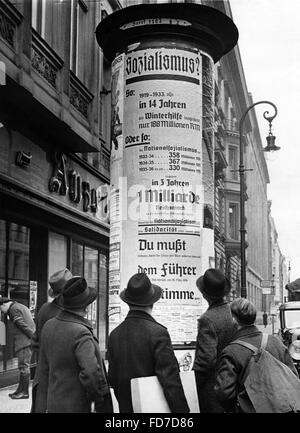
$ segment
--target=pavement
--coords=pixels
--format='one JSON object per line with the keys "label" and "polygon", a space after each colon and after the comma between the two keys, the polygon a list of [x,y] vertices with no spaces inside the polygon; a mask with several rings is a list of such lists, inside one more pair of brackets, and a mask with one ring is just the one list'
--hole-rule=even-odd
{"label": "pavement", "polygon": [[0,413],[30,413],[31,405],[31,391],[32,385],[30,382],[29,395],[29,399],[26,399],[14,400],[9,397],[8,394],[15,391],[17,385],[10,386],[3,388],[0,389]]}

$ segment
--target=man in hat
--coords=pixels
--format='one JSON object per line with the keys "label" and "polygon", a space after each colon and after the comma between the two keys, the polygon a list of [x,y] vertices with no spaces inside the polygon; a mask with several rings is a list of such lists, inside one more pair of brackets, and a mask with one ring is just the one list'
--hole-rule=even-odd
{"label": "man in hat", "polygon": [[225,298],[230,291],[230,283],[221,270],[210,268],[203,275],[197,279],[196,284],[202,295],[208,303],[208,309],[198,320],[198,331],[193,369],[195,373],[200,409],[201,413],[213,413],[224,412],[223,408],[218,401],[215,394],[214,389],[216,371],[222,350],[231,340],[235,329],[231,313],[230,308]]}
{"label": "man in hat", "polygon": [[38,349],[39,341],[42,329],[45,322],[51,318],[57,316],[58,312],[62,310],[62,304],[61,293],[67,281],[74,277],[68,268],[63,269],[58,271],[51,275],[49,279],[49,287],[48,294],[53,300],[49,302],[44,303],[41,307],[35,319],[36,325],[36,333],[34,339],[34,347]]}
{"label": "man in hat", "polygon": [[[244,382],[246,378],[245,373],[251,357],[253,353],[249,348],[236,344],[230,344],[222,352],[216,376],[215,392],[219,401],[227,412],[250,413],[256,412],[245,389]],[[288,349],[279,338],[273,335],[264,334],[255,326],[255,322],[257,313],[255,306],[248,300],[244,298],[236,298],[230,305],[233,319],[236,324],[236,330],[233,340],[241,340],[242,342],[250,344],[257,348],[261,347],[263,334],[268,336],[265,349],[277,359],[289,367],[294,374],[299,376],[294,365]]]}
{"label": "man in hat", "polygon": [[119,404],[120,413],[133,413],[130,379],[139,377],[157,376],[169,405],[171,412],[190,412],[180,379],[178,363],[173,350],[170,337],[167,328],[155,321],[152,315],[153,304],[159,300],[162,294],[162,290],[159,286],[152,284],[146,273],[137,273],[130,278],[126,288],[120,294],[120,298],[129,305],[129,313],[123,322],[111,332],[108,342],[108,359],[109,363],[108,378],[110,384],[113,388]]}
{"label": "man in hat", "polygon": [[0,311],[8,316],[13,325],[14,341],[14,348],[15,354],[18,360],[19,378],[19,383],[16,391],[8,395],[13,399],[28,399],[29,397],[30,363],[32,354],[31,345],[31,340],[35,331],[35,325],[29,308],[22,304],[5,297],[0,297]]}
{"label": "man in hat", "polygon": [[92,324],[85,318],[87,307],[97,298],[97,289],[88,286],[84,278],[77,276],[67,280],[62,292],[63,310],[58,313],[56,317],[50,319],[44,324],[41,335],[39,381],[37,391],[35,409],[35,413],[88,413],[92,411],[93,402],[96,412],[112,412],[109,388],[107,383],[97,338],[94,336]]}
{"label": "man in hat", "polygon": [[58,271],[51,275],[49,279],[49,283],[50,287],[48,291],[48,294],[53,300],[42,305],[35,318],[36,327],[36,331],[33,337],[32,346],[36,352],[37,356],[37,364],[33,381],[32,386],[32,401],[31,412],[34,413],[35,411],[35,401],[38,382],[39,367],[38,356],[41,332],[44,325],[48,320],[56,316],[58,312],[62,310],[62,300],[61,293],[67,281],[72,278],[72,273],[66,268]]}

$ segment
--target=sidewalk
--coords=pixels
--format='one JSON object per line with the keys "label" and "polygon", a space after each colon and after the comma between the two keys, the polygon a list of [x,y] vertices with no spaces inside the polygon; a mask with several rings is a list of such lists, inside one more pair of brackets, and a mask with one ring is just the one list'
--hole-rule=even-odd
{"label": "sidewalk", "polygon": [[31,384],[30,382],[29,395],[29,399],[26,399],[14,400],[9,397],[8,394],[15,391],[17,385],[15,385],[0,389],[0,413],[30,413],[31,403]]}
{"label": "sidewalk", "polygon": [[[272,335],[272,324],[268,324],[266,328],[265,329],[264,325],[256,325],[258,329],[262,332],[267,333]],[[278,330],[279,324],[275,322],[274,325],[274,334],[276,335]]]}

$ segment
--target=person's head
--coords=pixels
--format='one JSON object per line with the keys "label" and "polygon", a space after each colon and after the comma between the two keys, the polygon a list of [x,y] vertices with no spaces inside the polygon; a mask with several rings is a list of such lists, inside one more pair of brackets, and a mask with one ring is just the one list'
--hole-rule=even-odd
{"label": "person's head", "polygon": [[230,306],[233,319],[236,324],[240,327],[249,326],[249,325],[253,325],[256,319],[256,314],[257,314],[255,306],[247,299],[243,298],[238,298],[231,302]]}
{"label": "person's head", "polygon": [[135,273],[129,280],[126,288],[121,292],[119,296],[124,302],[128,304],[130,309],[136,309],[152,311],[153,305],[156,302],[160,299],[162,294],[162,290],[159,286],[152,284],[148,276],[144,273]]}
{"label": "person's head", "polygon": [[210,303],[215,301],[222,300],[229,293],[231,288],[229,279],[227,279],[222,271],[218,269],[210,268],[201,276],[197,279],[196,284],[201,293],[206,300]]}
{"label": "person's head", "polygon": [[54,298],[60,295],[67,281],[71,279],[73,276],[69,269],[65,268],[63,269],[58,271],[51,275],[49,279],[49,283],[50,287],[48,291],[48,295],[53,298]]}
{"label": "person's head", "polygon": [[0,311],[5,314],[7,314],[9,308],[13,301],[11,299],[4,297],[0,297]]}
{"label": "person's head", "polygon": [[70,311],[83,316],[86,314],[88,305],[89,305],[96,299],[97,295],[97,289],[92,287],[88,287],[85,279],[79,276],[76,276],[69,279],[66,283],[62,291],[62,300],[63,308]]}

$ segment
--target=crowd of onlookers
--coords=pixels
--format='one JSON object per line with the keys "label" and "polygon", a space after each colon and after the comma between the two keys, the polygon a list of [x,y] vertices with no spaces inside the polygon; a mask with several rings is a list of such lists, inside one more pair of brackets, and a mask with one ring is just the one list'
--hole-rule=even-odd
{"label": "crowd of onlookers", "polygon": [[[110,387],[114,390],[120,412],[130,413],[134,412],[131,393],[131,378],[156,376],[160,383],[171,412],[186,413],[190,411],[179,374],[179,367],[167,328],[156,321],[152,314],[154,304],[162,297],[162,289],[151,282],[145,273],[134,274],[129,280],[126,288],[120,292],[120,297],[130,308],[124,321],[109,334],[107,351],[108,373],[101,355],[99,345],[91,324],[86,318],[87,308],[97,297],[96,289],[89,287],[85,279],[79,276],[73,276],[67,268],[52,274],[49,281],[49,295],[54,299],[42,305],[34,321],[28,307],[5,297],[0,298],[0,310],[8,315],[15,328],[15,348],[20,375],[18,388],[9,396],[13,399],[29,398],[30,361],[33,349],[37,354],[37,363],[32,386],[32,413],[57,412],[82,413],[91,411],[109,413],[113,411]],[[208,413],[235,412],[255,412],[244,385],[247,369],[252,353],[248,346],[260,348],[263,335],[255,325],[256,309],[250,301],[244,298],[239,298],[228,304],[226,298],[230,291],[230,282],[219,269],[208,269],[195,283],[208,304],[208,310],[198,319],[198,331],[193,368],[195,375],[200,411]],[[286,346],[275,336],[269,335],[265,345],[267,351],[287,366],[298,376]]]}

